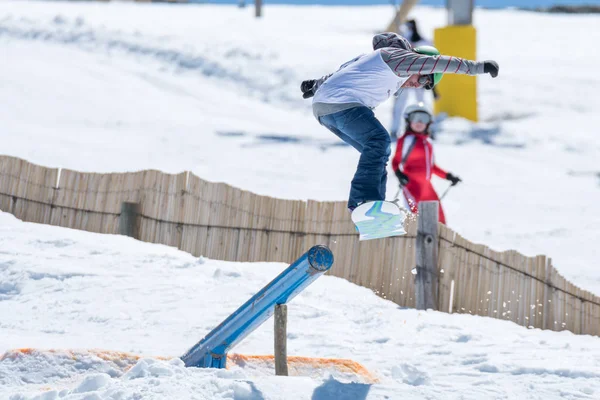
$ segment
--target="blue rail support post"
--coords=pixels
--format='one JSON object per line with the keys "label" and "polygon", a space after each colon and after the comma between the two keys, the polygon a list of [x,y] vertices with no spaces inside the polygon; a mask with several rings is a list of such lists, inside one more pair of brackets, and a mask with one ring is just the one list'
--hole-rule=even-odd
{"label": "blue rail support post", "polygon": [[334,260],[332,252],[327,246],[319,245],[312,247],[303,255],[220,324],[181,357],[187,367],[203,367],[226,368],[227,352],[273,315],[275,304],[285,304],[307,287],[311,283],[330,269]]}

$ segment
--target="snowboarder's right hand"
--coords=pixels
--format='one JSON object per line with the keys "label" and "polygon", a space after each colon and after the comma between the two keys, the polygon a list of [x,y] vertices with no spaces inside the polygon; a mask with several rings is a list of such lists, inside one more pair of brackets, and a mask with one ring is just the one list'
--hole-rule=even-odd
{"label": "snowboarder's right hand", "polygon": [[402,171],[398,170],[396,170],[395,173],[400,183],[400,185],[401,187],[406,186],[409,182],[410,181],[407,175],[405,175]]}
{"label": "snowboarder's right hand", "polygon": [[494,78],[497,77],[499,71],[499,67],[498,63],[492,60],[487,60],[485,61],[484,62],[484,73],[489,73],[493,79]]}
{"label": "snowboarder's right hand", "polygon": [[306,80],[302,82],[301,86],[301,90],[303,93],[303,99],[307,99],[314,96],[314,92],[313,90],[316,80]]}

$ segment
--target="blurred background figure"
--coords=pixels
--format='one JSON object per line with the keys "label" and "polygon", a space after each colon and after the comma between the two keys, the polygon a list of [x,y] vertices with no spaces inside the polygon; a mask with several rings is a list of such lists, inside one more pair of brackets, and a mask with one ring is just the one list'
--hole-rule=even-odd
{"label": "blurred background figure", "polygon": [[415,47],[425,45],[434,45],[431,41],[421,36],[417,26],[416,20],[412,19],[405,22],[405,23],[400,26],[400,34],[408,39],[412,46]]}
{"label": "blurred background figure", "polygon": [[[415,103],[419,103],[432,104],[431,98],[426,98],[426,90],[422,88],[406,88],[401,90],[395,98],[393,111],[392,124],[390,130],[390,134],[393,139],[397,139],[399,132],[403,131],[403,118],[404,112],[408,104]],[[416,20],[412,19],[402,24],[399,29],[401,35],[405,37],[410,43],[413,48],[424,45],[433,46],[432,42],[420,35]],[[433,98],[437,98],[437,94],[434,87],[432,92]]]}
{"label": "blurred background figure", "polygon": [[[418,204],[422,201],[436,201],[440,200],[431,183],[432,173],[451,182],[453,186],[460,182],[460,178],[443,170],[435,164],[432,143],[429,139],[429,129],[433,120],[433,115],[423,103],[419,103],[407,107],[405,115],[406,130],[398,140],[396,150],[392,162],[392,167],[400,183],[401,200],[403,200],[405,208],[416,214],[418,210]],[[442,206],[440,201],[439,211],[439,221],[445,225],[446,221]]]}

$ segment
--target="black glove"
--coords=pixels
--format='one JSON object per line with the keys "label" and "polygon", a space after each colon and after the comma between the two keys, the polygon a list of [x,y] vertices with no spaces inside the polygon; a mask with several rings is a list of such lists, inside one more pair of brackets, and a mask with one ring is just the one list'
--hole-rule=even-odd
{"label": "black glove", "polygon": [[400,170],[396,170],[395,173],[400,183],[400,186],[405,186],[409,183],[409,179],[407,175],[406,175],[402,172]]}
{"label": "black glove", "polygon": [[456,185],[457,184],[462,181],[459,177],[452,174],[447,172],[446,179],[452,182],[452,186]]}
{"label": "black glove", "polygon": [[498,63],[492,60],[487,60],[485,61],[484,62],[484,73],[489,73],[493,79],[494,78],[497,77],[499,71],[499,67]]}
{"label": "black glove", "polygon": [[314,96],[314,91],[313,91],[316,80],[306,80],[301,83],[301,90],[303,93],[303,99],[307,99]]}

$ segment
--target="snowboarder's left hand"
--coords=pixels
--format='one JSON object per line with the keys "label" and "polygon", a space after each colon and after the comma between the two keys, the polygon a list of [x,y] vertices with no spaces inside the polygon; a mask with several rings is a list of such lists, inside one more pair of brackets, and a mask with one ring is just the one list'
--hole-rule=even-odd
{"label": "snowboarder's left hand", "polygon": [[459,177],[454,175],[451,173],[447,173],[446,178],[448,180],[452,182],[452,186],[454,186],[460,182],[462,181]]}
{"label": "snowboarder's left hand", "polygon": [[314,96],[314,92],[313,90],[316,80],[306,80],[302,82],[301,86],[301,90],[303,93],[303,99],[307,99]]}
{"label": "snowboarder's left hand", "polygon": [[492,60],[488,60],[484,61],[484,73],[488,73],[490,74],[492,78],[496,78],[498,75],[499,70],[499,66],[497,62]]}

